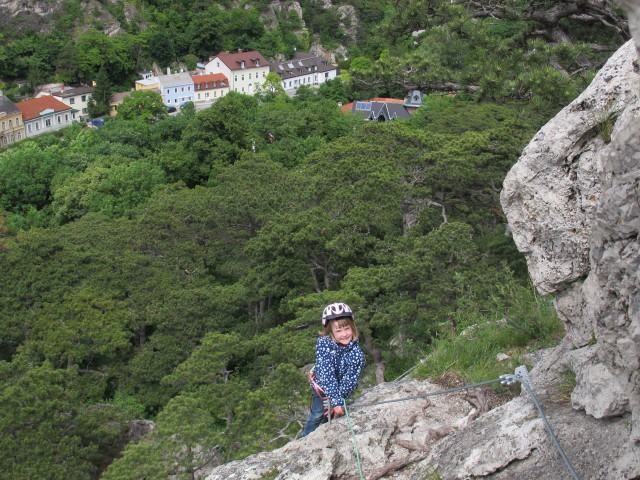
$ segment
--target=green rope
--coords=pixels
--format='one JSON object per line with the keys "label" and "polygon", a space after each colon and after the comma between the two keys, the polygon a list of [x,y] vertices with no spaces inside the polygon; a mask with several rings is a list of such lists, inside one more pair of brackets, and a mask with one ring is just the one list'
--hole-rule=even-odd
{"label": "green rope", "polygon": [[360,480],[364,480],[361,464],[358,447],[356,439],[355,434],[349,415],[347,407],[347,403],[345,399],[343,399],[343,403],[345,414],[347,421],[351,434],[354,446],[355,453],[358,472]]}

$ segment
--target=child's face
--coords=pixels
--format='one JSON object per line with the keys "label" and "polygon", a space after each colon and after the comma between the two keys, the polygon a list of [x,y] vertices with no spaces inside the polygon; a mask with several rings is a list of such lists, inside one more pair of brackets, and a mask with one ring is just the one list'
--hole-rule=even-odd
{"label": "child's face", "polygon": [[334,322],[331,326],[331,331],[333,336],[338,343],[342,345],[347,345],[353,338],[353,332],[351,327],[348,323],[338,322]]}

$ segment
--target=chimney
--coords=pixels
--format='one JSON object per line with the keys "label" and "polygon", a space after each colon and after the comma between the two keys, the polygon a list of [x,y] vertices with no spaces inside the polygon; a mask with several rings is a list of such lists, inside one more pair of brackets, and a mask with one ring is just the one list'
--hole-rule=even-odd
{"label": "chimney", "polygon": [[171,73],[170,67],[167,67],[167,75],[170,75]]}
{"label": "chimney", "polygon": [[242,53],[242,49],[240,48],[238,48],[238,53]]}
{"label": "chimney", "polygon": [[64,83],[62,83],[60,89],[60,93],[64,93]]}

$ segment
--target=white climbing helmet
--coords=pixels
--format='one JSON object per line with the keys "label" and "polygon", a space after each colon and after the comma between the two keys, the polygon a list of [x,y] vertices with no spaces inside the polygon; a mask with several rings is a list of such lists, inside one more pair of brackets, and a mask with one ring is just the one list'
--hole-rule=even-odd
{"label": "white climbing helmet", "polygon": [[328,321],[335,318],[344,317],[349,317],[353,319],[355,318],[351,309],[347,304],[343,303],[334,303],[327,306],[324,310],[322,314],[322,325],[326,326]]}

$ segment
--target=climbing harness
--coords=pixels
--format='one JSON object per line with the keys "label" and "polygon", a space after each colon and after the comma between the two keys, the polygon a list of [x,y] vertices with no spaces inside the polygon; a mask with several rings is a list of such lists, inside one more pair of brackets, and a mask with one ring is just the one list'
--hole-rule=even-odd
{"label": "climbing harness", "polygon": [[[566,466],[569,470],[575,480],[581,480],[566,456],[555,435],[533,391],[526,366],[523,365],[516,368],[513,374],[504,374],[496,379],[486,381],[425,394],[391,400],[367,403],[353,404],[348,408],[352,409],[418,399],[450,393],[458,391],[471,389],[481,386],[499,382],[504,385],[511,385],[518,382],[525,387],[541,417],[546,428],[554,444]],[[344,400],[344,408],[348,426],[350,430],[354,446],[356,457],[356,461],[360,480],[364,480],[355,433],[348,413],[346,400]]]}
{"label": "climbing harness", "polygon": [[322,389],[315,380],[315,365],[310,371],[309,376],[309,380],[313,387],[317,395],[323,402],[324,409],[327,411],[328,423],[331,424],[331,409],[332,411],[330,400],[324,393]]}

